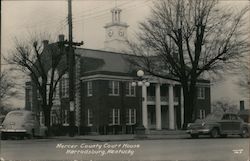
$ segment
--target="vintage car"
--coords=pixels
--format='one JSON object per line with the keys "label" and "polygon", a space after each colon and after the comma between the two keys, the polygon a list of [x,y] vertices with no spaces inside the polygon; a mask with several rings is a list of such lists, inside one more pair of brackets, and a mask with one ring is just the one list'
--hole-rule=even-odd
{"label": "vintage car", "polygon": [[5,115],[0,115],[0,131],[2,128],[2,122],[4,121]]}
{"label": "vintage car", "polygon": [[187,127],[187,131],[186,132],[191,135],[192,138],[198,138],[200,134],[201,135],[210,135],[210,137],[215,138],[219,136],[223,137],[227,137],[227,135],[239,135],[242,137],[248,137],[249,135],[249,131],[247,123],[244,122],[237,114],[229,113],[212,113],[214,114],[210,114],[203,120],[197,120],[193,123],[189,123]]}
{"label": "vintage car", "polygon": [[33,112],[24,110],[14,110],[16,111],[12,111],[7,114],[2,124],[1,135],[1,139],[4,139],[2,140],[12,137],[16,137],[23,138],[25,137],[32,138],[36,136],[46,136],[47,132],[47,128],[45,126],[41,126],[36,116]]}

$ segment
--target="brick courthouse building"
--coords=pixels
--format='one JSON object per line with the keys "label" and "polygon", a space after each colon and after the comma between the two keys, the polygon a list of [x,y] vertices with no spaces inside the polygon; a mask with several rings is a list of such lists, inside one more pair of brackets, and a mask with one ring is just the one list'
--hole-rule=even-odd
{"label": "brick courthouse building", "polygon": [[[184,121],[183,93],[180,83],[172,79],[163,79],[151,76],[146,74],[145,77],[151,86],[132,86],[132,82],[137,79],[136,73],[139,69],[135,68],[129,63],[128,58],[133,58],[133,55],[124,53],[128,47],[127,42],[127,31],[128,25],[120,21],[120,15],[121,11],[118,7],[111,10],[112,14],[112,22],[105,25],[106,33],[105,50],[98,50],[79,48],[75,49],[76,56],[75,91],[75,124],[80,130],[81,134],[96,133],[105,134],[128,133],[133,133],[136,126],[142,123],[146,129],[180,129]],[[68,126],[69,109],[68,92],[68,74],[65,72],[58,86],[51,114],[51,125],[55,125]],[[206,80],[200,80],[197,84],[197,104],[195,110],[198,117],[202,118],[210,112],[210,82]],[[31,82],[26,82],[26,109],[36,111],[40,114],[40,120],[43,124],[43,116],[39,110],[39,99],[36,88]]]}

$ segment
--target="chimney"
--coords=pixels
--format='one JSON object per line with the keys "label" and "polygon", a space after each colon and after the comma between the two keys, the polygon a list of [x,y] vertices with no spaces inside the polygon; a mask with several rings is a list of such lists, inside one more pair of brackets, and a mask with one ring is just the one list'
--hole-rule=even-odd
{"label": "chimney", "polygon": [[63,42],[64,40],[64,36],[65,35],[61,34],[57,37],[59,38],[59,42]]}
{"label": "chimney", "polygon": [[49,41],[47,40],[43,40],[42,42],[44,47],[46,47],[49,43]]}
{"label": "chimney", "polygon": [[245,109],[244,104],[244,100],[241,100],[240,103],[240,111],[246,110]]}

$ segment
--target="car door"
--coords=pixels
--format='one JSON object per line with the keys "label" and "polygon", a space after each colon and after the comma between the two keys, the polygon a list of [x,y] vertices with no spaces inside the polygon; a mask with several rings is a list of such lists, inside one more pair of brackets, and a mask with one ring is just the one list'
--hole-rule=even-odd
{"label": "car door", "polygon": [[230,116],[232,125],[231,126],[233,135],[234,134],[239,134],[241,129],[241,121],[237,116],[236,114],[231,114]]}
{"label": "car door", "polygon": [[229,134],[233,131],[231,131],[231,127],[232,121],[231,123],[230,115],[228,114],[224,114],[222,118],[219,122],[221,129],[220,133],[221,132],[223,134]]}

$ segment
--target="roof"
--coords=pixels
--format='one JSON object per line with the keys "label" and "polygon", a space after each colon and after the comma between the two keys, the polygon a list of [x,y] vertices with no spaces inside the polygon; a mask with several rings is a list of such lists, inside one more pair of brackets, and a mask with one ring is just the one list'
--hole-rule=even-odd
{"label": "roof", "polygon": [[[81,56],[81,76],[87,76],[97,74],[117,75],[118,76],[136,76],[136,73],[139,69],[131,64],[129,60],[138,58],[139,56],[128,54],[115,52],[100,50],[81,48],[76,48],[75,51],[76,55]],[[200,79],[197,81],[204,83],[210,83],[210,80]],[[168,79],[173,80],[177,80],[177,79],[170,75]]]}
{"label": "roof", "polygon": [[[130,59],[135,59],[139,56],[128,54],[115,52],[100,50],[81,48],[76,48],[75,51],[76,55],[80,56],[81,66],[81,76],[87,76],[97,74],[117,75],[120,76],[136,76],[136,73],[138,69],[129,62]],[[211,81],[203,79],[199,79],[199,82],[208,83]],[[169,74],[169,79],[176,80],[171,76]]]}
{"label": "roof", "polygon": [[81,75],[90,75],[96,73],[101,73],[121,75],[128,75],[135,76],[137,69],[134,68],[131,63],[129,63],[128,59],[131,58],[136,57],[136,56],[120,53],[98,50],[89,49],[77,48],[75,51],[76,54],[81,56],[81,67],[82,71]]}

